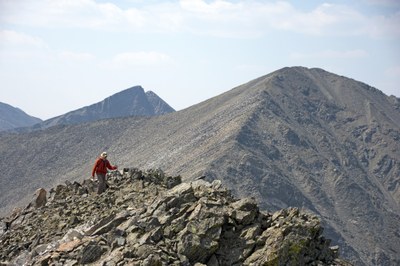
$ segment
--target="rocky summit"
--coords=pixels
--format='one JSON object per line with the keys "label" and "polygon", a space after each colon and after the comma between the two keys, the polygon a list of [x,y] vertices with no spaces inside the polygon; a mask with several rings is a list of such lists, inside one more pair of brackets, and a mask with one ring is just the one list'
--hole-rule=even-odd
{"label": "rocky summit", "polygon": [[201,179],[190,182],[182,182],[180,176],[172,177],[159,170],[142,171],[134,168],[108,174],[108,191],[98,196],[95,192],[97,183],[89,179],[79,182],[67,182],[52,189],[48,193],[43,189],[38,189],[33,200],[26,208],[15,210],[12,215],[1,220],[0,243],[0,265],[158,265],[208,265],[212,266],[225,265],[351,265],[338,258],[338,247],[330,247],[330,241],[322,236],[323,229],[317,217],[303,212],[296,208],[290,208],[271,213],[261,211],[253,198],[235,199],[219,180],[208,182]]}

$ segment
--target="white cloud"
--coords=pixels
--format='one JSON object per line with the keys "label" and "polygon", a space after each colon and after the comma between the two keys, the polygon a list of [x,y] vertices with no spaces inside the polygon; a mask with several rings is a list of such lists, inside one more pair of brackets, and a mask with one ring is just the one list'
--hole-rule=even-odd
{"label": "white cloud", "polygon": [[61,27],[121,31],[144,31],[148,32],[169,31],[188,31],[198,34],[217,35],[215,36],[244,38],[258,36],[266,34],[272,30],[281,30],[316,35],[359,35],[380,36],[400,35],[399,29],[400,17],[399,12],[389,15],[371,16],[346,5],[331,4],[323,3],[307,11],[298,9],[288,1],[238,1],[232,2],[224,0],[207,1],[199,0],[183,0],[174,2],[150,3],[142,4],[135,7],[123,8],[113,3],[99,3],[93,0],[45,0],[39,1],[28,0],[24,1],[4,1],[0,15],[1,20],[9,24],[34,26],[39,27]]}
{"label": "white cloud", "polygon": [[237,11],[242,5],[241,3],[237,4],[229,3],[231,2],[221,0],[217,0],[208,4],[204,1],[200,0],[181,0],[180,2],[180,6],[181,6],[183,10],[185,10],[199,14],[217,15],[222,13],[225,11],[231,12],[232,11]]}
{"label": "white cloud", "polygon": [[123,26],[134,27],[140,27],[143,25],[144,17],[143,11],[132,8],[124,10],[112,3],[98,3],[93,0],[44,0],[40,1],[28,0],[26,1],[8,1],[3,4],[3,11],[0,11],[0,15],[5,22],[11,24],[53,28],[57,27],[76,28],[82,28],[115,30]]}
{"label": "white cloud", "polygon": [[400,97],[400,65],[395,65],[386,69],[385,68],[382,76],[378,75],[377,79],[375,83],[377,87],[377,88],[382,90],[388,95],[394,95],[398,97]]}
{"label": "white cloud", "polygon": [[311,53],[295,53],[291,54],[291,57],[297,59],[347,59],[364,58],[368,56],[368,53],[364,50],[360,49],[357,49],[353,50],[347,50],[343,51],[331,50],[318,51]]}
{"label": "white cloud", "polygon": [[66,61],[77,62],[84,62],[91,61],[95,59],[95,57],[93,54],[89,53],[82,53],[70,51],[63,51],[59,53],[59,58]]}
{"label": "white cloud", "polygon": [[4,45],[10,45],[15,46],[13,45],[24,46],[29,46],[39,48],[43,48],[47,47],[47,46],[43,40],[37,37],[33,36],[23,33],[10,30],[0,30],[0,42]]}
{"label": "white cloud", "polygon": [[400,6],[400,2],[397,0],[363,0],[367,3],[371,5],[382,6],[394,7],[398,7]]}
{"label": "white cloud", "polygon": [[398,66],[393,66],[385,70],[386,77],[387,76],[392,78],[396,78],[400,80],[400,65]]}
{"label": "white cloud", "polygon": [[330,4],[325,3],[317,7],[309,13],[305,13],[297,11],[293,12],[292,16],[287,18],[291,24],[288,29],[292,31],[316,35],[351,35],[356,34],[363,20],[362,15],[349,7],[345,6]]}
{"label": "white cloud", "polygon": [[272,30],[295,32],[310,35],[349,36],[359,36],[363,35],[371,37],[400,37],[400,16],[400,12],[392,12],[392,14],[384,14],[372,16],[352,7],[348,5],[331,4],[325,3],[316,6],[312,9],[308,11],[304,11],[297,8],[287,1],[268,2],[258,1],[240,1],[235,3],[219,0],[208,3],[201,0],[182,0],[180,3],[185,18],[186,28],[198,33],[234,37],[253,37],[267,34]]}
{"label": "white cloud", "polygon": [[10,63],[14,63],[18,61],[27,63],[29,59],[39,62],[46,62],[53,63],[62,61],[63,62],[71,62],[78,63],[91,61],[96,58],[93,54],[70,51],[57,51],[48,45],[40,38],[19,32],[7,30],[0,30],[0,44],[1,42],[0,57],[1,61]]}
{"label": "white cloud", "polygon": [[373,20],[368,21],[366,29],[367,34],[371,36],[371,37],[382,38],[382,37],[387,38],[399,38],[400,36],[400,11],[397,12],[390,15],[383,16],[383,15],[375,17]]}
{"label": "white cloud", "polygon": [[142,51],[140,52],[131,52],[121,53],[114,56],[111,63],[110,67],[118,68],[148,66],[157,66],[164,65],[168,63],[172,62],[171,57],[166,54],[158,52],[153,51],[147,52]]}

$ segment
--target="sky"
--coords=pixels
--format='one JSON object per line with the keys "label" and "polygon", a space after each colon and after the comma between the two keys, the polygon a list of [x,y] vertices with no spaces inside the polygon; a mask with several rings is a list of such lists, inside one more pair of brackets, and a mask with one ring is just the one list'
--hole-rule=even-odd
{"label": "sky", "polygon": [[222,93],[256,78],[288,66],[316,67],[366,83],[390,95],[400,96],[400,0],[315,1],[207,0],[156,1],[150,0],[0,0],[0,101],[21,109],[31,115],[45,120],[100,101],[122,90],[138,85],[154,92],[175,109],[180,110]]}

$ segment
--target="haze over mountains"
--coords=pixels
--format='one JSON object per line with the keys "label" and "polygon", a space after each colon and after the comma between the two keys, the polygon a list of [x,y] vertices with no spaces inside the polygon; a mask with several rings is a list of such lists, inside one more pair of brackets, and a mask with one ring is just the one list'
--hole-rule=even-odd
{"label": "haze over mountains", "polygon": [[8,104],[0,102],[0,131],[2,131],[20,127],[28,127],[34,125],[34,124],[42,122],[42,120],[38,118],[30,116],[20,109],[12,106]]}
{"label": "haze over mountains", "polygon": [[394,96],[389,97],[366,84],[319,69],[295,67],[282,69],[244,84],[216,97],[181,111],[154,117],[129,117],[105,120],[68,126],[57,126],[40,131],[3,135],[0,140],[0,152],[5,160],[1,160],[0,201],[2,213],[28,202],[33,191],[39,187],[49,188],[65,180],[81,180],[88,177],[95,158],[102,150],[107,150],[112,163],[143,168],[161,168],[171,175],[180,174],[190,180],[202,175],[208,180],[219,179],[239,197],[254,196],[262,208],[271,211],[290,206],[309,209],[321,216],[327,229],[326,234],[340,245],[343,256],[361,265],[400,265],[400,140],[400,100]]}

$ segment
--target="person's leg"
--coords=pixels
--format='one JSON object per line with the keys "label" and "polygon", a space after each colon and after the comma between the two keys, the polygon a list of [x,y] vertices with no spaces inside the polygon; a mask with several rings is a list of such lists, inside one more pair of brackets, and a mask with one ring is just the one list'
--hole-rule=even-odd
{"label": "person's leg", "polygon": [[97,174],[98,180],[99,182],[98,189],[97,193],[100,194],[104,192],[106,188],[106,186],[105,175],[103,174]]}

